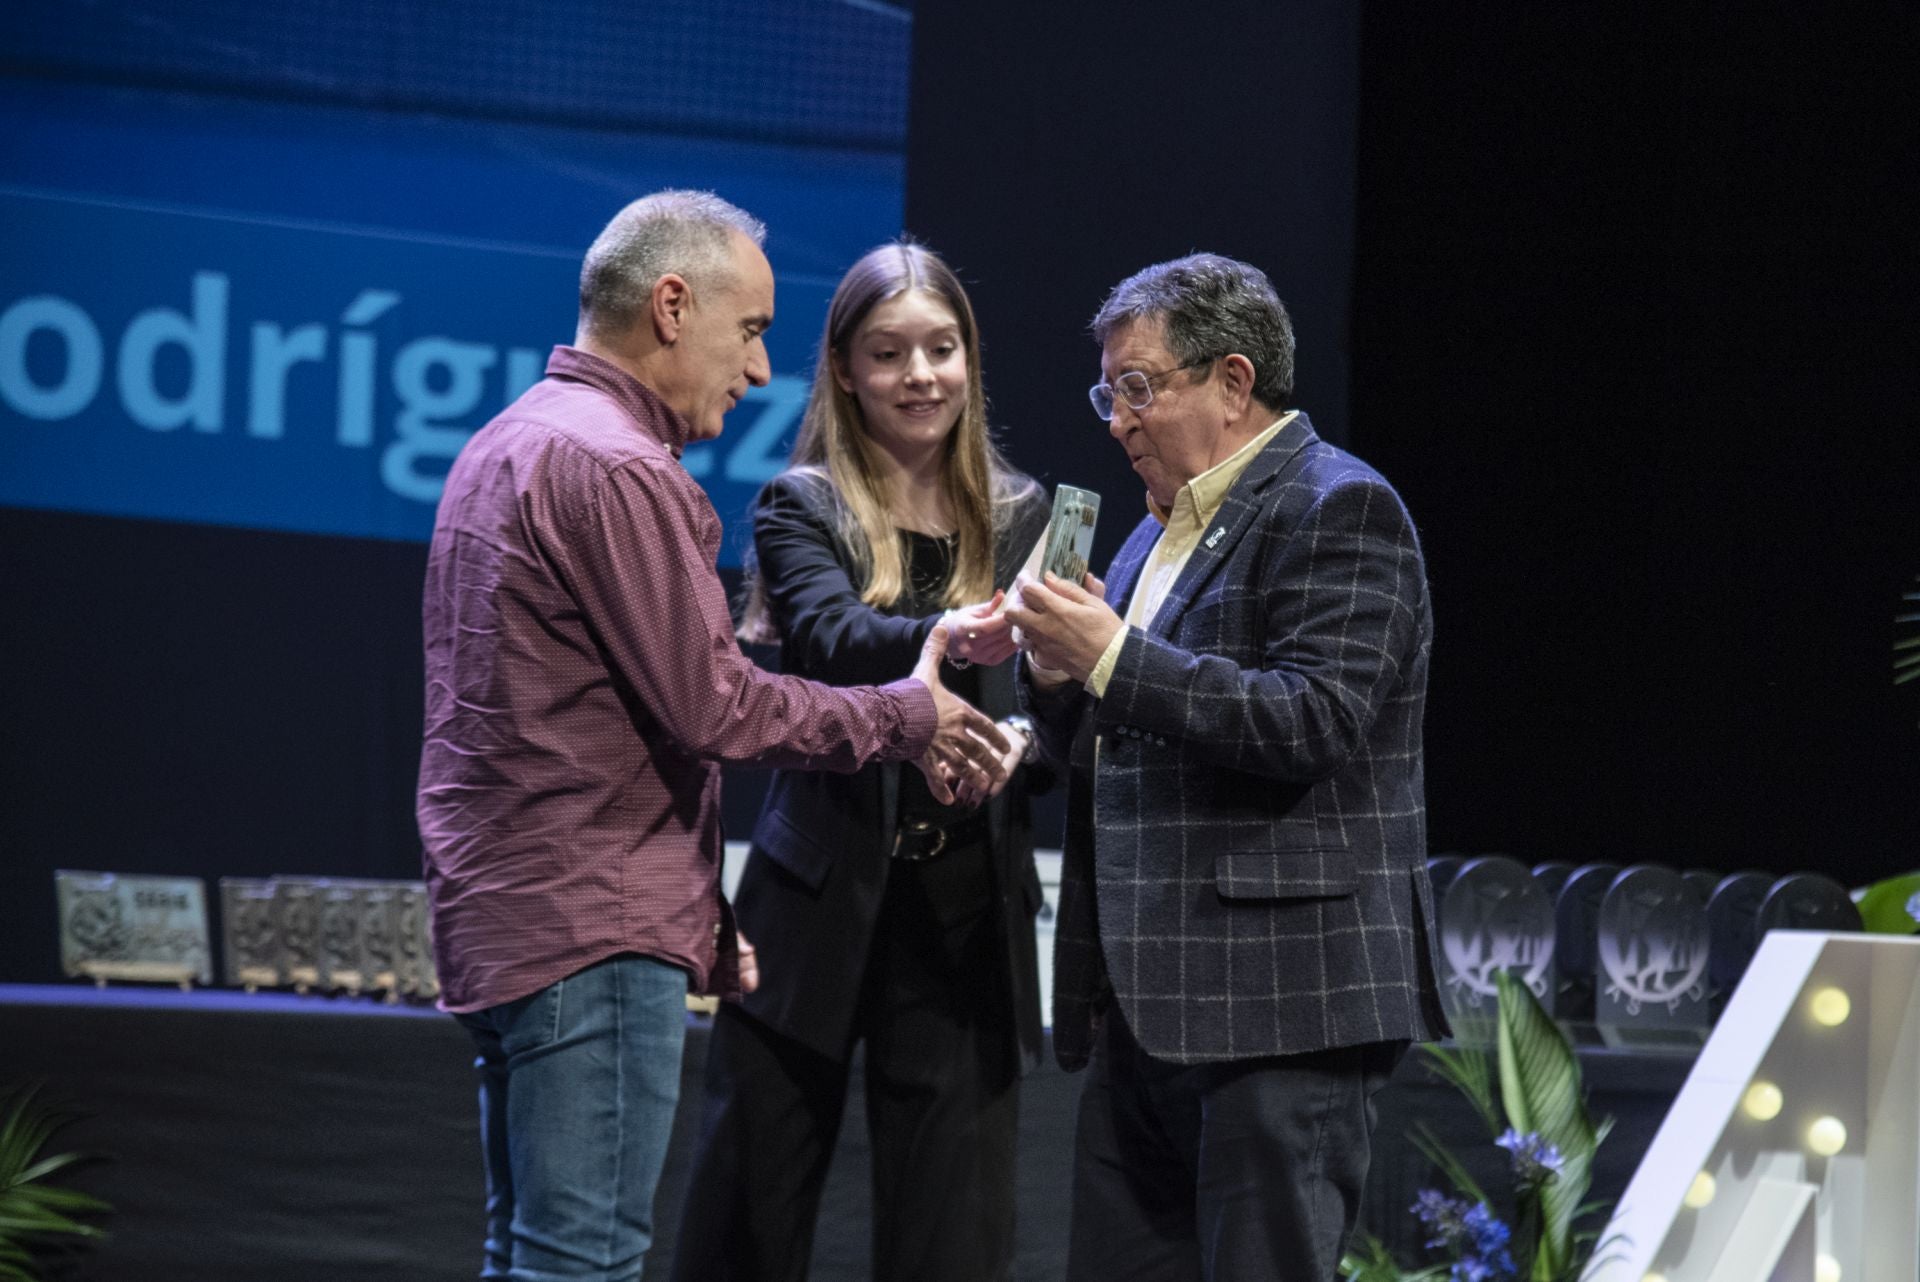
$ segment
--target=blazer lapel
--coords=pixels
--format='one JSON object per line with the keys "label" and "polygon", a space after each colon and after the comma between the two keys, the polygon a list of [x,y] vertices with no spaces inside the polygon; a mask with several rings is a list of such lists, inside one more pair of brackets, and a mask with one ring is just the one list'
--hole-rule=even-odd
{"label": "blazer lapel", "polygon": [[1262,510],[1261,493],[1294,458],[1318,439],[1303,411],[1278,433],[1252,461],[1231,488],[1149,625],[1149,634],[1170,640],[1176,624],[1207,580],[1226,560]]}
{"label": "blazer lapel", "polygon": [[1157,522],[1148,516],[1131,534],[1110,565],[1106,579],[1106,603],[1123,617],[1127,614],[1129,596],[1136,584],[1142,565],[1157,542],[1160,528]]}

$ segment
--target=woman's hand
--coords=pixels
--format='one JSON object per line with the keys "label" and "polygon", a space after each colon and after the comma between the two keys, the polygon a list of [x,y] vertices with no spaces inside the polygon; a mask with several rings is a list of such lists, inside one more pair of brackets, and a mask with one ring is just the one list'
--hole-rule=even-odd
{"label": "woman's hand", "polygon": [[1005,595],[1003,591],[996,591],[990,600],[949,610],[940,617],[940,625],[948,629],[947,659],[959,668],[978,662],[991,666],[1005,661],[1015,653],[1011,623],[999,609]]}

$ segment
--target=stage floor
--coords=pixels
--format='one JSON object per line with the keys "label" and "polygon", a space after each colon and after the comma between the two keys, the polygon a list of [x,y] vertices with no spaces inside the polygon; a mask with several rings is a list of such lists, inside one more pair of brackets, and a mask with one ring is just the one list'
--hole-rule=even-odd
{"label": "stage floor", "polygon": [[[453,1019],[430,1010],[277,994],[0,986],[0,1078],[37,1078],[91,1115],[57,1135],[53,1148],[105,1155],[73,1181],[113,1203],[109,1238],[64,1276],[107,1282],[449,1282],[477,1276],[482,1194],[469,1041]],[[1048,1063],[1024,1082],[1018,1179],[1019,1239],[1015,1278],[1030,1282],[1062,1276],[1073,1117],[1080,1079]],[[1460,1150],[1483,1149],[1489,1174],[1497,1168],[1481,1124],[1450,1087],[1429,1080],[1411,1056],[1384,1093],[1366,1219],[1377,1234],[1415,1247],[1407,1206],[1428,1175],[1404,1137],[1418,1118]],[[1580,1055],[1596,1114],[1617,1120],[1596,1166],[1594,1196],[1618,1195],[1691,1067],[1692,1056],[1635,1054],[1583,1048]],[[851,1107],[827,1189],[812,1276],[822,1282],[867,1278],[868,1152],[862,1110]],[[707,1021],[691,1016],[681,1103],[656,1209],[659,1232],[647,1275],[666,1276],[701,1095]]]}

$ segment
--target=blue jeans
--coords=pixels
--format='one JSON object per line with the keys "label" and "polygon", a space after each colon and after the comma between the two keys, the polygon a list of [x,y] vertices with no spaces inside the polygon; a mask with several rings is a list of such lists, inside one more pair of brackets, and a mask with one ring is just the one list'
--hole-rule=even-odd
{"label": "blue jeans", "polygon": [[651,958],[626,954],[592,965],[524,998],[457,1017],[476,1040],[482,1139],[487,1175],[487,1233],[482,1277],[525,1282],[594,1279],[600,1282],[637,1282],[653,1235],[652,1202],[667,1150],[677,1100],[685,1029],[686,972]]}

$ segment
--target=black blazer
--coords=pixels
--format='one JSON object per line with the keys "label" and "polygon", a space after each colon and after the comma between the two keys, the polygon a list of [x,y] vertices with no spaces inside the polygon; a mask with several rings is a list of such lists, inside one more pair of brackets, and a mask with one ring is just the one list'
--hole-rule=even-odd
{"label": "black blazer", "polygon": [[[1043,694],[1029,688],[1046,754],[1072,763],[1054,973],[1054,1049],[1068,1069],[1086,1062],[1100,1004],[1116,999],[1140,1045],[1155,1057],[1182,1064],[1287,1054],[1389,1039],[1433,1040],[1448,1032],[1436,982],[1434,906],[1425,868],[1422,732],[1432,621],[1419,540],[1399,497],[1373,468],[1319,439],[1302,413],[1256,456],[1233,487],[1151,622],[1126,638],[1102,699],[1073,683]],[[1161,530],[1150,518],[1135,530],[1107,573],[1108,598],[1122,612]]]}
{"label": "black blazer", "polygon": [[[820,1053],[842,1060],[850,1053],[854,1012],[891,863],[899,788],[901,763],[876,763],[849,775],[797,770],[777,771],[754,833],[734,908],[741,927],[760,952],[762,985],[743,1001],[750,1014]],[[815,472],[787,472],[766,485],[753,509],[755,551],[770,610],[780,630],[782,671],[837,685],[877,684],[907,675],[938,618],[898,618],[860,601],[849,550],[836,534],[836,500],[828,480]],[[1041,894],[1035,870],[1028,795],[1052,779],[1044,767],[1023,767],[987,808],[995,888],[1000,904],[1020,1072],[1038,1063],[1042,1048],[1034,927]],[[996,537],[995,583],[1006,587],[1045,527],[1050,510],[1038,485],[1028,481]],[[1018,710],[1011,662],[980,670],[980,710],[997,719]]]}

